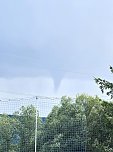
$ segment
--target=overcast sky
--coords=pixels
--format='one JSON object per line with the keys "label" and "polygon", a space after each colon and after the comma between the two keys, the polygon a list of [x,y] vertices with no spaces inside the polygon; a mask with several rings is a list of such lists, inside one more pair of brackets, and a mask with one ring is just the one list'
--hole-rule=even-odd
{"label": "overcast sky", "polygon": [[98,76],[106,78],[111,80],[111,73],[109,73],[109,65],[113,65],[113,0],[43,0],[17,0],[19,1],[11,0],[1,0],[0,3],[0,94],[3,95],[3,92],[27,93],[40,95],[53,96],[57,96],[68,95],[73,96],[79,93],[85,93],[93,95],[101,94],[93,79],[93,76],[98,77]]}

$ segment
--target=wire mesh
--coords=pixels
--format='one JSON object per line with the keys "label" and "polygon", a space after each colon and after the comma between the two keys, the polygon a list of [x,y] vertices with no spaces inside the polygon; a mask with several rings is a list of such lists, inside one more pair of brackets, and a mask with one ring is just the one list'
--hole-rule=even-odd
{"label": "wire mesh", "polygon": [[112,152],[113,150],[113,138],[112,134],[113,130],[112,126],[113,126],[112,120],[113,112],[113,107],[112,103],[102,102],[98,98],[94,98],[83,96],[78,97],[74,99],[69,98],[65,97],[59,98],[52,98],[37,96],[39,97],[22,98],[10,99],[4,99],[0,100],[0,152]]}
{"label": "wire mesh", "polygon": [[36,119],[36,100],[35,100],[28,98],[17,98],[13,99],[2,99],[0,102],[0,152],[30,152],[34,151],[35,143],[34,144],[35,138],[35,133],[36,125],[35,127]]}

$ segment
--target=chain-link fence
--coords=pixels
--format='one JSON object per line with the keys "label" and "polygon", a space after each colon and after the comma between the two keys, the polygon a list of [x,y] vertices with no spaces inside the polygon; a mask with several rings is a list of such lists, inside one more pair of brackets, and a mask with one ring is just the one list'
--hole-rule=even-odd
{"label": "chain-link fence", "polygon": [[113,107],[112,103],[109,103],[101,100],[97,97],[91,97],[82,95],[73,99],[65,97],[59,98],[37,97],[26,98],[6,99],[2,99],[0,102],[0,152],[113,152],[113,141]]}

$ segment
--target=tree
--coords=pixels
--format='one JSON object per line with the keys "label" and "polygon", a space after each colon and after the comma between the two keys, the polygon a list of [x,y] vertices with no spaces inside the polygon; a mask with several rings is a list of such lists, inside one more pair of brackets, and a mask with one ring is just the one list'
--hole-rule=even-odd
{"label": "tree", "polygon": [[98,125],[102,124],[100,122],[100,118],[99,113],[101,109],[102,105],[101,107],[101,101],[98,97],[94,97],[96,98],[89,96],[85,95],[81,95],[76,98],[76,104],[80,106],[84,110],[80,111],[81,114],[81,111],[85,121],[85,129],[86,137],[86,141],[85,143],[86,147],[85,151],[96,152],[97,152],[97,150],[95,146],[94,145],[96,139],[98,139],[98,135],[99,129]]}
{"label": "tree", "polygon": [[[34,106],[32,105],[26,107],[22,106],[19,111],[15,112],[14,114],[9,116],[5,114],[0,115],[0,152],[23,152],[34,152],[35,142],[35,134],[36,124],[36,120],[37,118],[37,136],[39,136],[41,132],[42,125],[41,120],[39,117],[36,118],[36,112],[38,112]],[[38,146],[40,149],[40,145],[38,142]]]}
{"label": "tree", "polygon": [[98,131],[96,136],[95,141],[93,144],[93,146],[95,150],[94,152],[98,151],[107,152],[113,152],[113,103],[111,102],[102,101],[101,106],[101,108],[98,114],[99,114],[100,123],[97,123],[97,125],[95,129],[96,130]]}
{"label": "tree", "polygon": [[9,152],[13,150],[16,150],[17,144],[14,144],[14,140],[15,136],[16,135],[18,131],[17,130],[18,121],[14,118],[5,114],[4,114],[0,116],[0,151],[3,152]]}
{"label": "tree", "polygon": [[76,152],[86,151],[95,152],[113,152],[113,103],[109,103],[100,99],[97,97],[93,97],[84,95],[80,95],[74,100],[73,100],[69,98],[63,97],[61,101],[61,106],[55,106],[52,110],[50,114],[48,116],[41,135],[40,138],[42,145],[40,149],[40,152],[63,152],[67,151],[71,152],[75,151]]}
{"label": "tree", "polygon": [[42,142],[43,144],[41,149],[40,152],[61,152],[69,151],[71,152],[72,150],[75,151],[79,151],[83,149],[85,144],[84,128],[82,117],[83,116],[79,115],[79,111],[77,109],[75,104],[73,104],[71,99],[69,98],[63,97],[61,101],[61,107],[55,106],[52,111],[47,118],[42,134]]}
{"label": "tree", "polygon": [[[19,121],[18,130],[18,135],[20,139],[18,146],[18,151],[20,152],[24,151],[25,152],[34,152],[35,135],[36,123],[36,112],[38,112],[34,106],[32,105],[25,107],[23,105],[20,109],[20,110],[14,113],[15,118]],[[38,132],[40,131],[41,125],[41,121],[39,117],[37,117]]]}
{"label": "tree", "polygon": [[93,135],[96,128],[95,129],[97,120],[98,122],[99,116],[98,114],[100,101],[97,97],[95,98],[83,95],[82,95],[80,96],[79,96],[74,100],[70,98],[63,97],[61,101],[61,105],[60,107],[56,106],[52,109],[52,111],[47,118],[42,134],[42,147],[40,151],[41,152],[51,152],[49,151],[56,152],[74,151],[77,152],[85,151],[87,150],[92,151],[95,149],[92,146],[94,142],[96,137]]}
{"label": "tree", "polygon": [[[108,81],[104,79],[99,78],[95,78],[95,82],[98,84],[100,89],[101,89],[102,93],[104,93],[105,89],[107,91],[106,93],[109,97],[110,95],[112,99],[113,97],[113,83]],[[113,67],[110,66],[110,70],[113,74]]]}

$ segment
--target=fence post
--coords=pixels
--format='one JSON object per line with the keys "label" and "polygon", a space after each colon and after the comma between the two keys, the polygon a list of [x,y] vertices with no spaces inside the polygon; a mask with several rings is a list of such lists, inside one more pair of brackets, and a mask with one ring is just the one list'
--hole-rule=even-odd
{"label": "fence post", "polygon": [[35,152],[37,152],[37,118],[39,114],[38,115],[37,104],[38,97],[35,98],[36,102],[36,117],[35,130]]}

